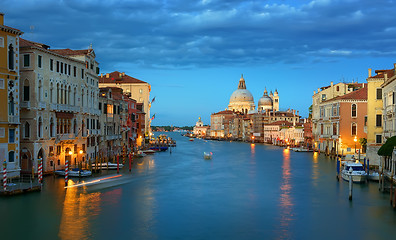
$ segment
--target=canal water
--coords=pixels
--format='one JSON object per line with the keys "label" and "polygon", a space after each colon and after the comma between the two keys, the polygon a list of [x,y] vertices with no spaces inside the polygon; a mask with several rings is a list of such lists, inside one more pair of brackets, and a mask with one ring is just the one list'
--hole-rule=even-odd
{"label": "canal water", "polygon": [[[131,174],[126,167],[120,172],[123,176],[112,185],[100,184],[93,188],[85,186],[65,189],[63,178],[50,176],[46,177],[42,192],[0,198],[0,239],[7,239],[265,239],[393,239],[396,235],[396,213],[389,204],[389,195],[380,193],[376,183],[362,184],[354,184],[353,201],[348,201],[348,182],[335,180],[336,168],[334,161],[315,153],[298,153],[274,146],[236,142],[207,141],[198,139],[192,142],[178,133],[168,134],[177,140],[177,147],[170,152],[161,152],[135,160]],[[213,160],[203,160],[204,151],[213,153]]]}

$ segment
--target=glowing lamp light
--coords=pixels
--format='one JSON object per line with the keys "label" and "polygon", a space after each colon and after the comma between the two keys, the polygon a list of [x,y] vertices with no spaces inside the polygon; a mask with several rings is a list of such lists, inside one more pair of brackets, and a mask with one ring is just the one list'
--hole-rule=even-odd
{"label": "glowing lamp light", "polygon": [[354,137],[354,142],[357,142],[357,136]]}
{"label": "glowing lamp light", "polygon": [[80,150],[79,153],[82,154],[83,152],[83,150]]}
{"label": "glowing lamp light", "polygon": [[70,156],[71,155],[74,153],[71,151],[68,152]]}

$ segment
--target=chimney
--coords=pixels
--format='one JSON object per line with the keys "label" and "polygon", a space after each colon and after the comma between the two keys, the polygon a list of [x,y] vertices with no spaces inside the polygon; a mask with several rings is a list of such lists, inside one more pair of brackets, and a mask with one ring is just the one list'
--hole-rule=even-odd
{"label": "chimney", "polygon": [[102,72],[100,76],[101,76],[102,79],[103,77],[103,73]]}
{"label": "chimney", "polygon": [[365,86],[365,83],[362,83],[362,88],[366,87]]}
{"label": "chimney", "polygon": [[122,73],[119,73],[119,77],[121,78],[122,77]]}
{"label": "chimney", "polygon": [[372,69],[370,67],[368,70],[368,77],[371,77],[372,75]]}
{"label": "chimney", "polygon": [[106,73],[106,78],[109,78],[109,73]]}
{"label": "chimney", "polygon": [[331,87],[333,87],[333,81],[331,81]]}
{"label": "chimney", "polygon": [[122,76],[125,76],[125,72],[122,72]]}
{"label": "chimney", "polygon": [[318,94],[320,92],[320,88],[318,88],[317,90]]}
{"label": "chimney", "polygon": [[316,92],[316,91],[313,92],[315,96]]}
{"label": "chimney", "polygon": [[0,25],[4,25],[4,13],[1,13],[0,11]]}
{"label": "chimney", "polygon": [[388,74],[386,73],[384,73],[384,75],[385,83],[388,79]]}

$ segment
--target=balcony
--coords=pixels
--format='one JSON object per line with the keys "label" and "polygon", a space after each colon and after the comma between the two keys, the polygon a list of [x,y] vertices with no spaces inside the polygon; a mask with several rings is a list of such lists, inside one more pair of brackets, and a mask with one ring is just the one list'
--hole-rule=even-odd
{"label": "balcony", "polygon": [[45,109],[46,107],[46,103],[44,102],[38,102],[38,108],[41,109]]}
{"label": "balcony", "polygon": [[29,109],[30,107],[30,101],[22,101],[20,104],[20,108],[25,108]]}
{"label": "balcony", "polygon": [[113,135],[106,135],[105,138],[107,140],[109,140],[122,139],[122,135],[120,134],[117,134]]}
{"label": "balcony", "polygon": [[75,140],[76,138],[74,134],[72,133],[66,133],[64,134],[57,134],[57,140],[62,141],[71,140]]}
{"label": "balcony", "polygon": [[80,111],[78,110],[80,110],[78,106],[74,106],[66,104],[50,104],[50,110],[58,111],[63,112],[74,112],[76,113]]}
{"label": "balcony", "polygon": [[91,135],[95,135],[100,134],[100,130],[94,129],[88,129],[88,135],[90,136]]}
{"label": "balcony", "polygon": [[19,115],[9,115],[8,118],[8,122],[12,124],[20,124],[19,119]]}

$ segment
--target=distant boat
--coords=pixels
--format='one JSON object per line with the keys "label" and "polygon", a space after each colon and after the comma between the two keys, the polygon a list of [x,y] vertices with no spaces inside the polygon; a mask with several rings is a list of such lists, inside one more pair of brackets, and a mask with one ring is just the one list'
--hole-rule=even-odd
{"label": "distant boat", "polygon": [[190,138],[189,141],[194,141],[194,139],[192,138]]}
{"label": "distant boat", "polygon": [[212,159],[212,157],[213,153],[211,152],[204,152],[204,159],[208,160]]}
{"label": "distant boat", "polygon": [[[88,170],[83,170],[78,168],[74,168],[68,171],[68,176],[71,177],[87,177],[92,175],[92,172]],[[56,175],[65,176],[65,171],[64,169],[62,170],[56,170],[55,173]]]}
{"label": "distant boat", "polygon": [[298,152],[310,152],[314,151],[306,148],[300,147],[298,148],[292,148],[293,151]]}
{"label": "distant boat", "polygon": [[[112,163],[109,162],[105,163],[98,163],[98,169],[100,169],[100,167],[103,169],[116,170],[117,168],[117,163]],[[119,169],[123,168],[124,165],[121,163],[119,163],[118,166]],[[96,168],[96,163],[93,163],[92,166],[93,169]]]}
{"label": "distant boat", "polygon": [[138,151],[136,155],[134,156],[139,157],[143,157],[147,155],[141,151]]}
{"label": "distant boat", "polygon": [[154,154],[156,151],[149,149],[147,150],[142,150],[143,153],[148,154]]}

